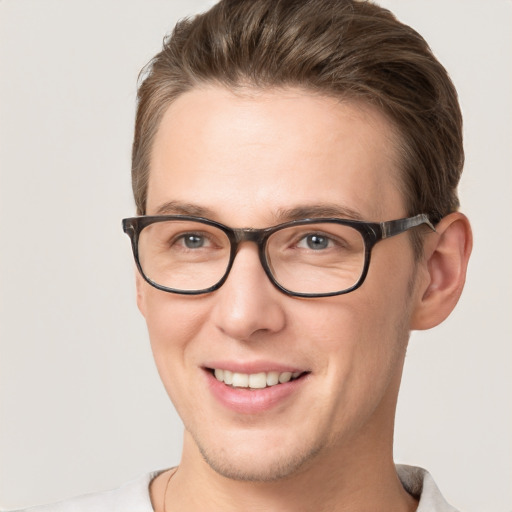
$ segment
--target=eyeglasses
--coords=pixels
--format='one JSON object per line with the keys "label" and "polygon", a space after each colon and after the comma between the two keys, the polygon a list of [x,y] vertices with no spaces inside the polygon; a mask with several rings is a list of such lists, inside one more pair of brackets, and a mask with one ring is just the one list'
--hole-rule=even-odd
{"label": "eyeglasses", "polygon": [[244,242],[253,242],[257,244],[261,263],[270,281],[280,290],[286,294],[299,297],[325,297],[348,293],[361,286],[368,272],[372,247],[378,242],[424,224],[434,231],[434,227],[425,213],[413,217],[378,223],[331,218],[297,220],[262,229],[233,229],[209,219],[182,215],[144,216],[123,219],[123,230],[130,237],[135,261],[140,273],[148,283],[158,289],[168,292],[193,295],[208,293],[218,289],[226,280],[235,258],[240,244]]}

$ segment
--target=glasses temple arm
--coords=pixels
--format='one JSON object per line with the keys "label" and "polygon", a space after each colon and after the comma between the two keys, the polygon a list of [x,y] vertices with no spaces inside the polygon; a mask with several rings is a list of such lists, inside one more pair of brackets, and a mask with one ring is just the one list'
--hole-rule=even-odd
{"label": "glasses temple arm", "polygon": [[420,225],[425,224],[433,231],[436,231],[427,214],[420,214],[413,217],[406,218],[390,221],[380,223],[380,226],[382,234],[382,238],[388,238],[397,235]]}

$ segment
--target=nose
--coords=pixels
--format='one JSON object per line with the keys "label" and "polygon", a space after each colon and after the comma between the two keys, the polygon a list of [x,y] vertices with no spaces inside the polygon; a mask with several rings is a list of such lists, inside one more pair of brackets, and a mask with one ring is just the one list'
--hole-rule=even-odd
{"label": "nose", "polygon": [[235,339],[248,341],[260,335],[278,332],[284,328],[286,319],[283,303],[287,297],[275,288],[268,278],[260,262],[256,245],[250,242],[241,244],[226,282],[222,286],[216,293],[215,304],[213,312],[213,319],[217,327],[225,334]]}

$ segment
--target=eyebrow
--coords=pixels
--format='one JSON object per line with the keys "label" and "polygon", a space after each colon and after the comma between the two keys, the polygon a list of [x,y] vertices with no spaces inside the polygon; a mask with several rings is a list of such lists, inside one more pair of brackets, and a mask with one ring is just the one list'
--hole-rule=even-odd
{"label": "eyebrow", "polygon": [[[277,224],[295,220],[311,218],[336,218],[356,220],[364,220],[363,216],[358,211],[341,205],[330,203],[318,203],[320,204],[302,205],[290,208],[281,208],[274,212],[273,216],[273,223]],[[157,208],[155,215],[183,215],[201,217],[214,220],[218,217],[212,209],[191,203],[172,200],[164,203]]]}
{"label": "eyebrow", "polygon": [[277,222],[283,222],[311,218],[336,218],[356,220],[363,220],[362,215],[356,210],[340,205],[329,203],[319,203],[321,204],[303,205],[287,209],[278,209],[275,216]]}
{"label": "eyebrow", "polygon": [[155,215],[182,215],[202,217],[212,219],[215,215],[211,209],[190,203],[177,201],[169,201],[164,203],[157,208]]}

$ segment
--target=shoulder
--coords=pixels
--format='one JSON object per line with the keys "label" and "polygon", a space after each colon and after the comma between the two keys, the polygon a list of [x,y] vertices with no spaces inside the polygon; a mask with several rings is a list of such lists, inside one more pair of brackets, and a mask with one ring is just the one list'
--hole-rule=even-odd
{"label": "shoulder", "polygon": [[419,500],[417,512],[457,512],[457,510],[446,502],[440,491],[429,472],[422,468],[405,465],[396,465],[397,472],[403,486],[407,492]]}
{"label": "shoulder", "polygon": [[135,480],[129,482],[116,489],[108,491],[84,495],[67,500],[52,504],[32,507],[15,512],[126,512],[128,509],[131,512],[153,512],[153,508],[151,502],[149,492],[149,485],[152,479],[156,477],[161,471],[146,474]]}

